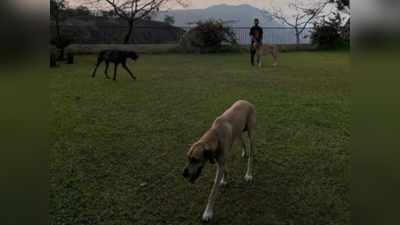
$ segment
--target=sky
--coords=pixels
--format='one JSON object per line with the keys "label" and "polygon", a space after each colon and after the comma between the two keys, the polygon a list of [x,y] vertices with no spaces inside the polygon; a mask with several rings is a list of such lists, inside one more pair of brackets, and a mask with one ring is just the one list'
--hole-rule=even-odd
{"label": "sky", "polygon": [[[315,7],[319,3],[328,1],[326,0],[183,0],[188,5],[184,8],[173,0],[169,0],[171,1],[165,6],[160,9],[164,11],[179,9],[203,9],[214,5],[225,4],[232,5],[236,5],[247,4],[270,12],[274,12],[280,10],[286,15],[288,20],[294,22],[294,16],[297,15],[296,11],[288,7],[289,3],[297,2],[301,4],[305,8]],[[72,7],[80,5],[85,2],[95,2],[98,0],[67,0]],[[98,10],[111,7],[107,4],[99,5],[100,4],[95,5],[91,4],[92,5],[85,5],[90,7],[94,10]],[[332,5],[328,6],[330,7],[326,7],[323,13],[326,15],[331,13],[333,9],[337,9]],[[123,3],[123,0],[119,1]],[[144,0],[145,3],[148,0]]]}
{"label": "sky", "polygon": [[[281,10],[286,17],[289,21],[293,22],[295,21],[295,17],[298,13],[293,8],[289,8],[289,3],[297,2],[304,8],[310,8],[315,7],[328,0],[183,0],[187,5],[186,9],[203,9],[215,5],[223,4],[236,5],[247,4],[272,13]],[[184,9],[181,5],[177,4],[175,0],[170,0],[167,6],[162,7],[161,10],[166,11],[164,10]],[[321,15],[331,15],[332,11],[336,11],[336,7],[333,5],[327,5],[324,9]],[[67,0],[72,7],[77,6],[85,2],[91,1],[92,2],[97,0]],[[104,6],[109,7],[109,4],[103,5],[98,5],[94,7],[91,4],[94,10],[104,9]],[[119,0],[122,2],[124,0]],[[348,15],[343,15],[346,17]],[[143,1],[146,2],[146,0]]]}
{"label": "sky", "polygon": [[[247,4],[254,6],[258,8],[263,9],[271,8],[272,5],[276,6],[274,7],[279,7],[287,5],[290,0],[186,0],[188,4],[188,9],[193,9],[206,8],[213,5],[224,4],[234,5]],[[177,4],[171,4],[166,8],[169,9],[182,9],[182,7]],[[85,0],[69,0],[70,4],[70,5],[74,6],[75,5],[79,5],[79,3]],[[298,0],[301,1],[309,1],[307,0]]]}

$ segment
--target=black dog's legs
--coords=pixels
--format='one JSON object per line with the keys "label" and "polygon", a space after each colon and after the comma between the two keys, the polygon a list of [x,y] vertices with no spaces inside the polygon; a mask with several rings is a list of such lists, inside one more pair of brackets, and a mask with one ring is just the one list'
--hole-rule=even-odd
{"label": "black dog's legs", "polygon": [[96,74],[98,68],[102,62],[103,60],[100,58],[99,58],[96,65],[92,75],[92,78],[94,78]]}
{"label": "black dog's legs", "polygon": [[114,76],[113,80],[116,81],[117,72],[118,66],[120,64],[116,63],[115,62],[114,69]]}
{"label": "black dog's legs", "polygon": [[122,64],[123,67],[129,74],[133,80],[136,80],[136,78],[129,69],[125,63]]}
{"label": "black dog's legs", "polygon": [[110,78],[108,75],[109,62],[106,62],[105,71],[105,76],[107,79],[111,79]]}

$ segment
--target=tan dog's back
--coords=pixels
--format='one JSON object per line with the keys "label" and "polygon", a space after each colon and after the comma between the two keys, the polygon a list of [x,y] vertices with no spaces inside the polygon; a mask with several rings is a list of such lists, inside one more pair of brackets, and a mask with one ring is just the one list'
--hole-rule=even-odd
{"label": "tan dog's back", "polygon": [[233,120],[240,119],[235,117],[244,117],[241,115],[247,115],[256,111],[253,105],[249,102],[245,100],[238,100],[226,110],[224,112],[220,117],[223,117],[228,118]]}
{"label": "tan dog's back", "polygon": [[243,100],[238,100],[230,107],[224,111],[224,113],[215,120],[213,126],[219,126],[221,122],[222,123],[226,121],[232,126],[232,131],[235,131],[232,133],[233,139],[235,139],[245,130],[246,130],[249,123],[249,120],[254,118],[255,120],[255,108],[250,102]]}
{"label": "tan dog's back", "polygon": [[260,68],[261,66],[261,56],[268,54],[269,54],[272,56],[273,60],[273,66],[277,66],[278,62],[278,56],[279,50],[277,46],[269,44],[262,44],[254,43],[254,46],[253,46],[256,50],[257,60],[259,64]]}

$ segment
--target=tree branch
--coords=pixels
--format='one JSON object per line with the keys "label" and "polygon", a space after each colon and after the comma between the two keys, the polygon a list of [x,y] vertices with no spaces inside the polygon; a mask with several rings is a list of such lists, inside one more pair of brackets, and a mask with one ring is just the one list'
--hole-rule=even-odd
{"label": "tree branch", "polygon": [[290,23],[288,20],[283,14],[281,9],[273,9],[273,11],[272,16],[277,19],[279,20],[285,24],[291,27],[295,27],[295,24]]}
{"label": "tree branch", "polygon": [[94,4],[94,1],[98,3],[105,3],[101,5],[103,8],[105,4],[111,7],[117,16],[126,20],[130,22],[133,22],[141,19],[160,9],[160,7],[168,2],[176,2],[180,5],[187,6],[185,3],[187,0],[85,0],[90,4]]}
{"label": "tree branch", "polygon": [[128,18],[128,16],[125,12],[125,11],[121,9],[121,7],[116,4],[114,0],[103,0],[105,1],[110,5],[112,6],[116,14],[120,17],[124,18]]}
{"label": "tree branch", "polygon": [[[294,0],[288,4],[288,8],[294,10],[295,12],[294,14],[290,15],[285,15],[283,14],[282,9],[276,10],[275,8],[272,14],[273,17],[279,20],[285,24],[291,27],[296,29],[299,33],[302,33],[306,28],[310,22],[320,15],[323,10],[323,9],[330,3],[325,1],[325,2],[313,8],[308,8],[304,6],[300,5],[302,4],[296,0]],[[294,19],[294,24],[290,22],[288,18],[292,18],[293,21]]]}
{"label": "tree branch", "polygon": [[319,15],[326,6],[329,3],[327,2],[325,3],[321,6],[318,8],[313,10],[313,13],[309,19],[304,23],[300,33],[302,33],[310,22]]}

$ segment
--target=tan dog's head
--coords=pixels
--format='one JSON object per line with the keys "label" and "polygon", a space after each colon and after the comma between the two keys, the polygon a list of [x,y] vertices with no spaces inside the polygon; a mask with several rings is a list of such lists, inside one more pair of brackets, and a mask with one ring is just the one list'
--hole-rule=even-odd
{"label": "tan dog's head", "polygon": [[204,166],[207,161],[207,160],[211,163],[215,163],[215,157],[212,150],[212,146],[206,143],[202,142],[195,142],[190,148],[187,154],[188,159],[188,163],[185,168],[183,172],[183,176],[187,179],[190,181],[188,182],[194,183],[198,177],[199,177]]}
{"label": "tan dog's head", "polygon": [[257,50],[259,50],[261,46],[261,43],[257,42],[254,42],[253,44],[253,48]]}
{"label": "tan dog's head", "polygon": [[252,47],[257,50],[258,48],[259,47],[257,42],[254,42]]}

